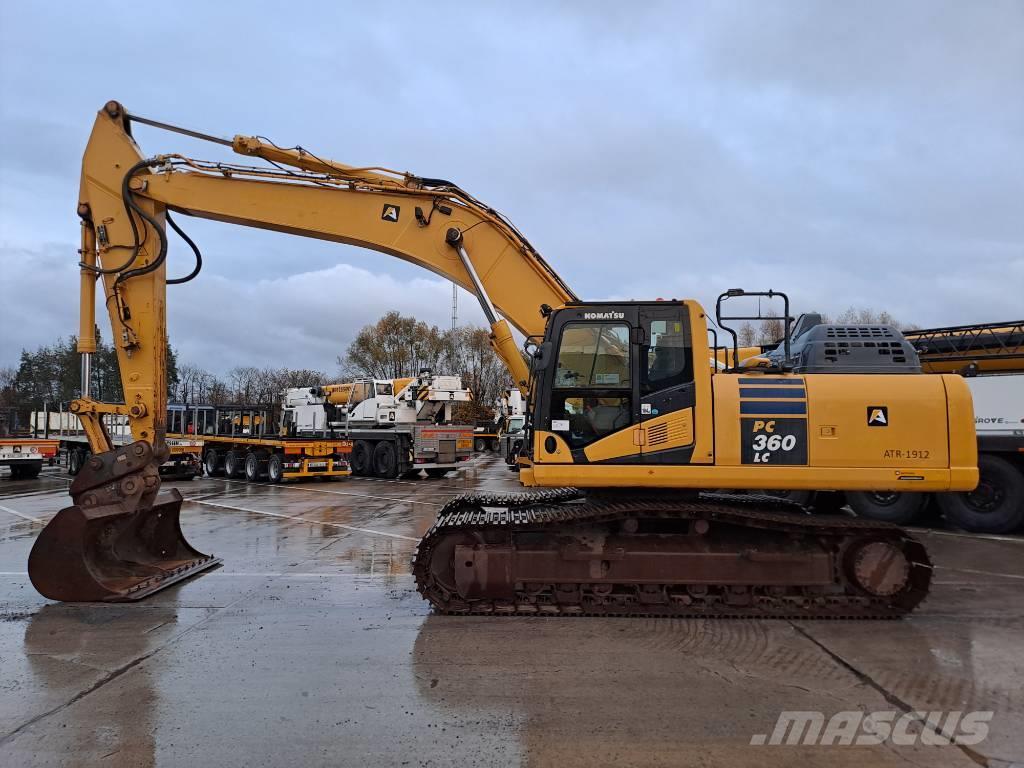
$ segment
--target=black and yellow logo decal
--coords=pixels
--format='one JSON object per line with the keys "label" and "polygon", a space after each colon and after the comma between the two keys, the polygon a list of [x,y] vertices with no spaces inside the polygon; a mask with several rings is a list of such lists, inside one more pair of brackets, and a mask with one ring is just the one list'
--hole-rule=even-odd
{"label": "black and yellow logo decal", "polygon": [[400,210],[400,206],[389,204],[385,204],[382,211],[381,220],[397,223],[399,220]]}
{"label": "black and yellow logo decal", "polygon": [[887,406],[869,406],[867,409],[867,425],[871,427],[885,427],[889,425],[888,411]]}
{"label": "black and yellow logo decal", "polygon": [[807,465],[806,419],[789,417],[776,417],[774,418],[741,418],[741,460],[744,464]]}

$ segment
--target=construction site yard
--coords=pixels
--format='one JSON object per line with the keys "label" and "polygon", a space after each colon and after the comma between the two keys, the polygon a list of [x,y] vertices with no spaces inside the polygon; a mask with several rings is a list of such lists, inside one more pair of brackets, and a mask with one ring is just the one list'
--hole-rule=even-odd
{"label": "construction site yard", "polygon": [[[223,558],[223,566],[133,604],[60,604],[41,598],[29,583],[25,562],[38,531],[68,501],[66,473],[51,467],[35,480],[0,479],[0,761],[3,765],[432,766],[767,765],[998,766],[1024,762],[1024,538],[918,530],[936,564],[931,596],[910,619],[878,622],[462,617],[435,616],[416,592],[409,569],[413,549],[447,499],[469,490],[517,490],[516,477],[499,460],[486,455],[442,479],[396,480],[355,479],[274,486],[211,478],[168,484],[185,495],[181,526],[194,546]],[[915,729],[932,713],[992,711],[987,737],[978,744],[933,746],[934,730],[909,745],[751,745],[772,732],[782,711],[837,713],[917,712]]]}

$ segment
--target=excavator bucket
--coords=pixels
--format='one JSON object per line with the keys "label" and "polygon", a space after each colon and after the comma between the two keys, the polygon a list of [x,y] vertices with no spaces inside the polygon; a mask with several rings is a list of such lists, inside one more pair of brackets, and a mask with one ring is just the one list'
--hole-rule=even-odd
{"label": "excavator bucket", "polygon": [[28,572],[34,587],[47,598],[69,602],[96,601],[135,601],[220,563],[221,559],[198,552],[185,540],[178,521],[183,498],[176,489],[160,494],[160,480],[151,445],[140,442],[91,457],[70,488],[75,504],[60,510],[39,535],[29,555]]}

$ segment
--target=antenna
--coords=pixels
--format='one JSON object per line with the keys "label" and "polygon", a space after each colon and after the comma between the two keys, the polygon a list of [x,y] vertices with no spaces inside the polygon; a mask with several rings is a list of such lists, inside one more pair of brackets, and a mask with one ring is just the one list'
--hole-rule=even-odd
{"label": "antenna", "polygon": [[457,324],[458,302],[457,293],[458,287],[454,280],[452,283],[452,314],[451,318],[452,322],[452,331],[456,331]]}

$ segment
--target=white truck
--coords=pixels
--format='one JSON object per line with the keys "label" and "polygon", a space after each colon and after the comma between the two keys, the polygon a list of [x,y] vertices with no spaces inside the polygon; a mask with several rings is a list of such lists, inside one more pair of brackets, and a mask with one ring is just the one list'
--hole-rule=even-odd
{"label": "white truck", "polygon": [[457,376],[440,376],[424,369],[418,377],[390,380],[364,378],[341,384],[288,389],[284,392],[282,423],[287,434],[295,436],[339,436],[352,441],[351,468],[354,475],[388,478],[416,476],[422,469],[431,477],[441,477],[471,458],[473,443],[473,427],[452,424],[454,403],[472,401],[472,394]]}
{"label": "white truck", "polygon": [[522,447],[525,434],[526,408],[522,393],[514,387],[507,390],[499,401],[497,418],[499,422],[497,442],[499,451],[503,460],[511,470],[518,470],[518,456]]}
{"label": "white truck", "polygon": [[493,419],[478,420],[474,429],[474,451],[478,453],[491,452],[499,452],[505,457],[507,453],[504,436],[508,431],[509,418],[525,415],[525,406],[521,392],[514,387],[505,390],[502,396],[496,399]]}

